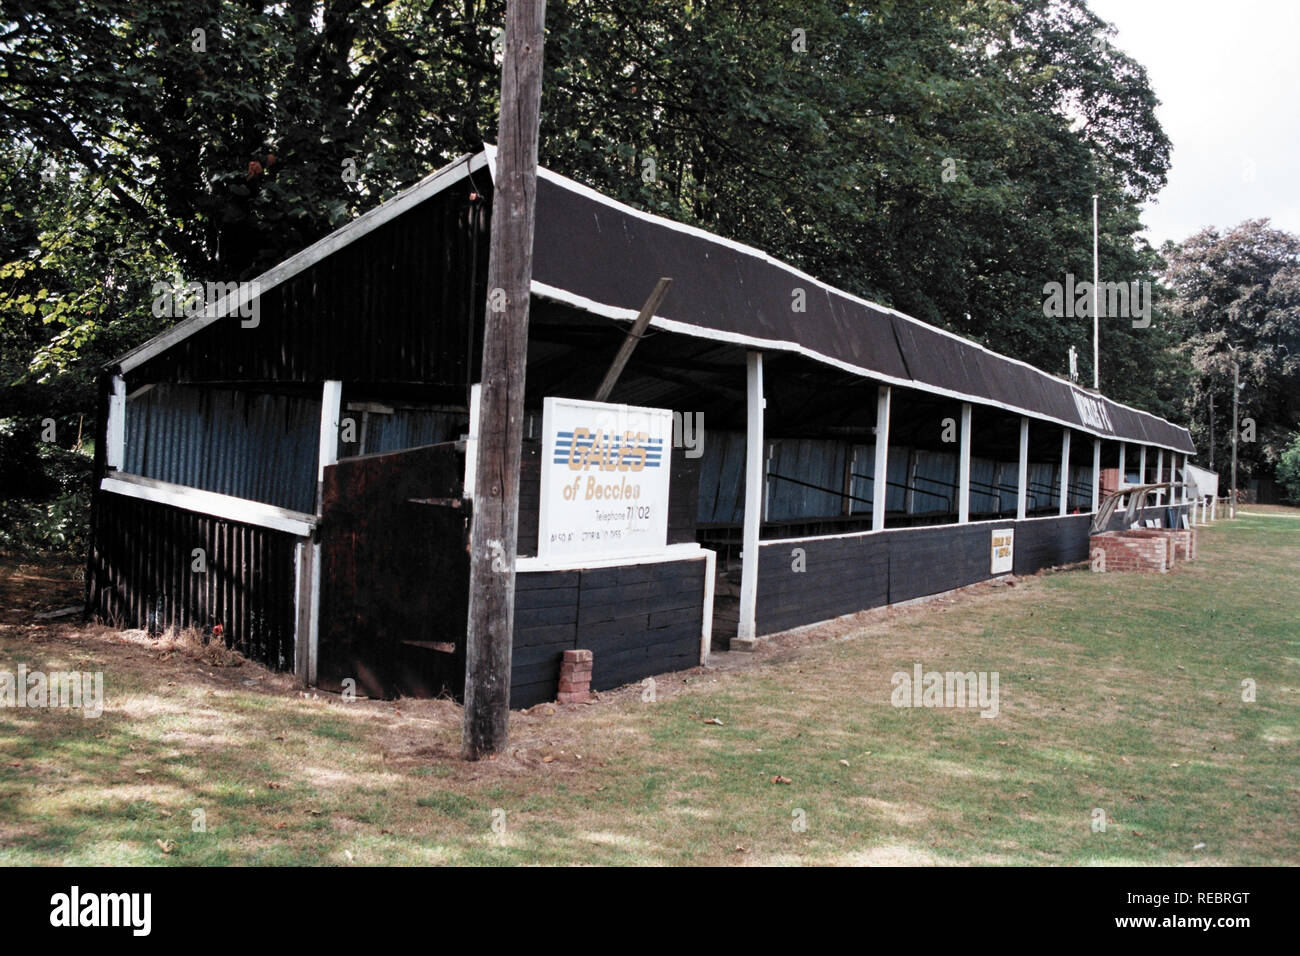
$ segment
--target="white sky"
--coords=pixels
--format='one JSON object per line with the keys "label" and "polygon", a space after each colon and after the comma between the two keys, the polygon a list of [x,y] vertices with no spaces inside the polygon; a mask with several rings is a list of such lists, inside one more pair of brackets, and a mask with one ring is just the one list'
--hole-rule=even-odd
{"label": "white sky", "polygon": [[1270,217],[1274,226],[1300,235],[1300,45],[1300,3],[1288,0],[1089,0],[1089,8],[1119,30],[1112,42],[1146,67],[1152,87],[1161,104],[1157,114],[1173,146],[1167,186],[1146,208],[1143,218],[1149,241],[1157,246],[1166,239],[1180,241],[1204,226],[1229,227],[1247,218]]}

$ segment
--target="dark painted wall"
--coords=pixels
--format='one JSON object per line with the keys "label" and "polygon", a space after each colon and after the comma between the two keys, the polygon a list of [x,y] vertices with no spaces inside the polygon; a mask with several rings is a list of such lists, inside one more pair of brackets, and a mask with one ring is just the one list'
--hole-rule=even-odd
{"label": "dark painted wall", "polygon": [[[292,670],[294,660],[295,536],[101,491],[95,495],[91,548],[88,561],[88,609],[102,620],[124,627],[194,627],[204,632],[221,623],[226,645],[277,670]],[[194,548],[204,549],[206,572],[192,570]]]}
{"label": "dark painted wall", "polygon": [[[990,578],[990,536],[993,529],[1015,527],[1014,573],[1027,574],[1046,567],[1087,559],[1090,516],[1079,516],[894,530],[871,534],[776,543],[761,548],[756,624],[759,634],[772,633],[873,607],[896,603],[957,588]],[[795,548],[803,549],[803,571],[795,571]]]}
{"label": "dark painted wall", "polygon": [[594,655],[592,689],[605,690],[655,675],[698,665],[703,616],[704,560],[692,560],[588,570],[523,573],[517,576],[511,685],[511,708],[525,707],[556,698],[562,652],[567,649],[590,649]]}

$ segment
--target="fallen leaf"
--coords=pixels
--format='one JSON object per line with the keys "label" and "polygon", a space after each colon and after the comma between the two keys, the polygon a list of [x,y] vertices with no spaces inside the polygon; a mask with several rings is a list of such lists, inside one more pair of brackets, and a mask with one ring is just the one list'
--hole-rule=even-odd
{"label": "fallen leaf", "polygon": [[780,775],[778,775],[771,778],[771,782],[774,784],[791,784],[793,779]]}
{"label": "fallen leaf", "polygon": [[279,821],[273,825],[273,829],[278,830],[282,830],[287,829],[288,823],[284,821]]}
{"label": "fallen leaf", "polygon": [[1200,842],[1193,846],[1193,851],[1200,850],[1206,848],[1206,844],[1204,842]]}
{"label": "fallen leaf", "polygon": [[711,717],[704,720],[703,719],[703,723],[709,725],[723,726],[723,722],[715,717]]}
{"label": "fallen leaf", "polygon": [[843,767],[848,767],[851,765],[847,759],[840,759],[839,762]]}
{"label": "fallen leaf", "polygon": [[267,787],[273,790],[278,790],[283,788],[283,784],[277,782],[271,781],[267,781],[266,784]]}
{"label": "fallen leaf", "polygon": [[549,763],[555,760],[555,755],[547,755],[543,757],[543,763]]}
{"label": "fallen leaf", "polygon": [[173,841],[159,839],[155,841],[164,854],[169,854],[174,850],[176,845]]}
{"label": "fallen leaf", "polygon": [[146,768],[135,769],[135,773],[138,775],[147,775],[151,773],[151,769]]}

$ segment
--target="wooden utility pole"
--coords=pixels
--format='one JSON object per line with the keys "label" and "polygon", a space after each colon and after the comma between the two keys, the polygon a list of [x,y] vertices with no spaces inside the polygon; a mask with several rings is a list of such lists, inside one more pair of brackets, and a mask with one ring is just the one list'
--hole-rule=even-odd
{"label": "wooden utility pole", "polygon": [[507,744],[522,430],[532,258],[545,12],[545,0],[507,0],[497,157],[492,215],[471,539],[470,582],[462,754],[473,761],[501,751]]}

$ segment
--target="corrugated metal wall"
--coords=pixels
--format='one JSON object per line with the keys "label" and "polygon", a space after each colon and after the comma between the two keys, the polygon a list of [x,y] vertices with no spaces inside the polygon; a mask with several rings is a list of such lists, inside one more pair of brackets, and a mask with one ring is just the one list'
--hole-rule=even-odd
{"label": "corrugated metal wall", "polygon": [[[427,408],[395,406],[389,413],[345,408],[340,415],[339,458],[400,451],[418,447],[458,440],[468,429],[468,416],[466,412],[437,410]],[[345,440],[349,435],[354,439],[350,442]],[[350,419],[353,426],[347,427]]]}
{"label": "corrugated metal wall", "polygon": [[[292,670],[294,655],[295,549],[298,539],[290,534],[219,519],[108,492],[98,492],[93,516],[92,543],[88,565],[88,598],[91,611],[107,622],[129,627],[194,627],[206,632],[221,623],[226,643],[246,656],[279,670]],[[194,549],[203,549],[204,571],[194,571]]]}
{"label": "corrugated metal wall", "polygon": [[[852,515],[871,514],[875,465],[873,445],[830,440],[779,439],[769,442],[767,520],[777,521],[841,515],[846,464],[851,463]],[[889,449],[887,512],[919,514],[956,514],[957,454],[896,446]],[[698,519],[701,524],[738,524],[743,521],[744,497],[745,434],[738,432],[711,432],[700,463],[700,491]],[[1019,462],[972,457],[970,507],[971,515],[1015,514]],[[1058,469],[1053,463],[1029,463],[1029,510],[1051,511],[1057,507]],[[1090,507],[1091,464],[1072,467],[1071,506]],[[907,486],[913,488],[909,508]]]}
{"label": "corrugated metal wall", "polygon": [[127,403],[125,470],[130,473],[306,512],[314,511],[320,413],[320,398],[196,386],[159,385]]}

